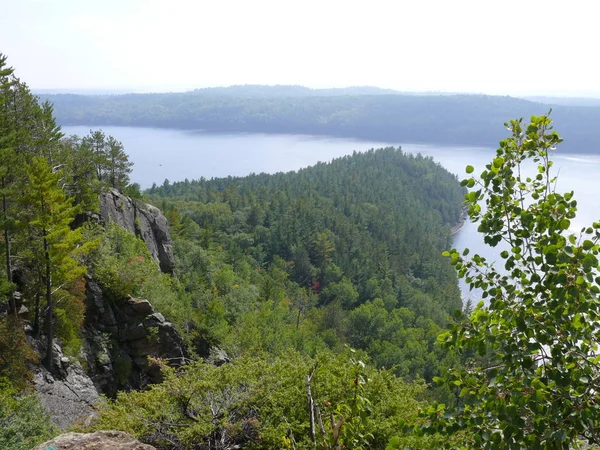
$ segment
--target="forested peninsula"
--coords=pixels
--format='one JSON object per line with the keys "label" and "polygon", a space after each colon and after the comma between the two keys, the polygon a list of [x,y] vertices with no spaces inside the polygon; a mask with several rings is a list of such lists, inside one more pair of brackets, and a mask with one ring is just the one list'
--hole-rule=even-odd
{"label": "forested peninsula", "polygon": [[234,86],[226,88],[210,88],[181,93],[134,94],[114,95],[84,95],[62,94],[41,96],[53,103],[58,122],[63,125],[81,125],[104,126],[110,125],[156,127],[201,130],[217,133],[245,132],[254,133],[287,133],[331,136],[393,143],[432,143],[448,145],[495,146],[504,135],[501,125],[510,117],[527,117],[552,108],[553,120],[567,140],[560,151],[578,153],[599,153],[600,132],[595,124],[600,120],[600,106],[554,105],[510,97],[482,95],[470,95],[410,94],[374,88],[310,89],[297,86]]}

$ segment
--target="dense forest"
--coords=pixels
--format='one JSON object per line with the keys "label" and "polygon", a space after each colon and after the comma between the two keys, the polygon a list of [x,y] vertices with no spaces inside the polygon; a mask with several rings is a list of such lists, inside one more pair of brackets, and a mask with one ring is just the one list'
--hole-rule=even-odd
{"label": "dense forest", "polygon": [[398,143],[431,143],[486,146],[495,145],[503,136],[502,124],[509,117],[526,117],[553,108],[553,119],[567,139],[560,151],[584,153],[597,153],[600,139],[595,123],[600,119],[600,108],[596,107],[540,103],[516,98],[484,95],[411,95],[373,88],[355,88],[314,90],[296,86],[234,86],[227,88],[211,88],[182,93],[106,95],[87,96],[63,94],[42,96],[53,104],[58,122],[63,125],[110,125],[145,126],[188,129],[199,129],[217,133],[241,132],[292,133],[335,136]]}
{"label": "dense forest", "polygon": [[[181,262],[177,275],[197,304],[227,312],[222,322],[239,338],[228,346],[229,352],[246,347],[263,350],[292,347],[309,353],[320,346],[340,350],[344,343],[367,351],[378,366],[393,367],[396,374],[412,378],[419,376],[430,381],[445,356],[434,345],[435,335],[447,322],[448,314],[462,307],[455,275],[440,253],[449,246],[451,228],[460,221],[463,192],[454,177],[429,158],[404,154],[400,149],[388,148],[356,154],[291,173],[163,184],[148,191],[149,198],[164,210],[176,235],[176,253]],[[270,330],[260,330],[261,309],[270,305]],[[260,333],[250,340],[243,333]],[[302,329],[306,331],[302,342],[297,340]],[[218,337],[216,329],[208,334]],[[286,345],[284,335],[291,339]]]}

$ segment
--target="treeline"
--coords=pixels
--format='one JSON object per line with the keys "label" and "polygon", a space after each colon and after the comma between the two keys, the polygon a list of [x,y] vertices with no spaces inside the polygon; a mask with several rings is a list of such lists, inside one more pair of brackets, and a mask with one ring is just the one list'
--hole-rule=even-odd
{"label": "treeline", "polygon": [[[77,137],[65,138],[56,123],[51,105],[47,102],[40,104],[27,86],[16,77],[5,56],[0,54],[0,247],[3,269],[0,278],[0,419],[0,448],[27,449],[55,431],[37,403],[37,397],[26,393],[30,389],[31,369],[42,358],[47,369],[53,372],[56,364],[55,342],[59,341],[65,353],[73,357],[79,354],[85,309],[83,305],[86,286],[85,275],[97,259],[94,254],[105,232],[91,224],[74,228],[77,216],[84,212],[97,211],[100,191],[112,187],[139,194],[139,186],[129,184],[131,166],[120,142],[98,131],[82,138]],[[40,355],[33,349],[32,342],[37,342]]]}
{"label": "treeline", "polygon": [[[22,294],[35,301],[30,305],[33,335],[38,337],[44,334],[47,342],[46,366],[52,366],[52,342],[55,328],[78,333],[80,315],[81,306],[74,306],[80,301],[82,277],[87,270],[82,258],[90,249],[81,229],[73,229],[72,224],[79,213],[98,210],[98,196],[103,189],[111,187],[139,193],[139,186],[128,184],[131,166],[120,142],[98,130],[83,138],[75,136],[65,139],[54,119],[52,107],[48,102],[40,104],[27,86],[14,75],[14,70],[7,65],[5,56],[0,55],[0,195],[1,199],[0,226],[3,238],[1,244],[3,258],[4,276],[0,278],[0,292],[8,301],[0,306],[0,311],[8,314],[9,324],[19,328],[18,323],[13,323],[19,312]],[[0,348],[5,343],[1,336]],[[0,374],[4,367],[0,361]]]}
{"label": "treeline", "polygon": [[[494,146],[502,137],[502,128],[497,126],[509,117],[526,117],[552,106],[515,98],[480,95],[411,95],[370,88],[315,90],[294,86],[235,86],[228,88],[211,88],[182,93],[109,95],[89,96],[63,94],[42,96],[54,104],[57,119],[61,125],[113,125],[146,126],[187,129],[199,129],[218,133],[241,132],[292,133],[322,135],[373,140],[394,143],[432,143],[462,145]],[[588,153],[596,153],[600,135],[595,125],[600,119],[600,108],[563,105],[554,105],[553,120],[567,138],[563,151]]]}

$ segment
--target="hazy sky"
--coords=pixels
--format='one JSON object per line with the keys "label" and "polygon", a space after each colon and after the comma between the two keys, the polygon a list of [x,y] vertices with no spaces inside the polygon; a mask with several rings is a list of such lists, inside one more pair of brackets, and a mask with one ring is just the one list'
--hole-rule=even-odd
{"label": "hazy sky", "polygon": [[505,94],[539,93],[584,94],[600,91],[600,27],[598,23],[600,2],[571,0],[447,0],[344,1],[330,0],[144,0],[1,0],[0,31],[0,52],[7,54],[18,75],[33,88],[169,90],[237,84],[298,84],[316,87],[371,85],[402,90],[483,92]]}

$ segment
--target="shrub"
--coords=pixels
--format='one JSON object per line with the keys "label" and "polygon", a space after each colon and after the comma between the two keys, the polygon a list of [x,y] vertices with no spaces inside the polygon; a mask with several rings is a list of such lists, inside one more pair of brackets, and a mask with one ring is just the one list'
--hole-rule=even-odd
{"label": "shrub", "polygon": [[40,443],[50,439],[58,434],[58,430],[51,422],[48,414],[39,403],[38,397],[33,394],[26,394],[18,391],[8,380],[0,378],[0,448],[14,450],[29,450]]}

